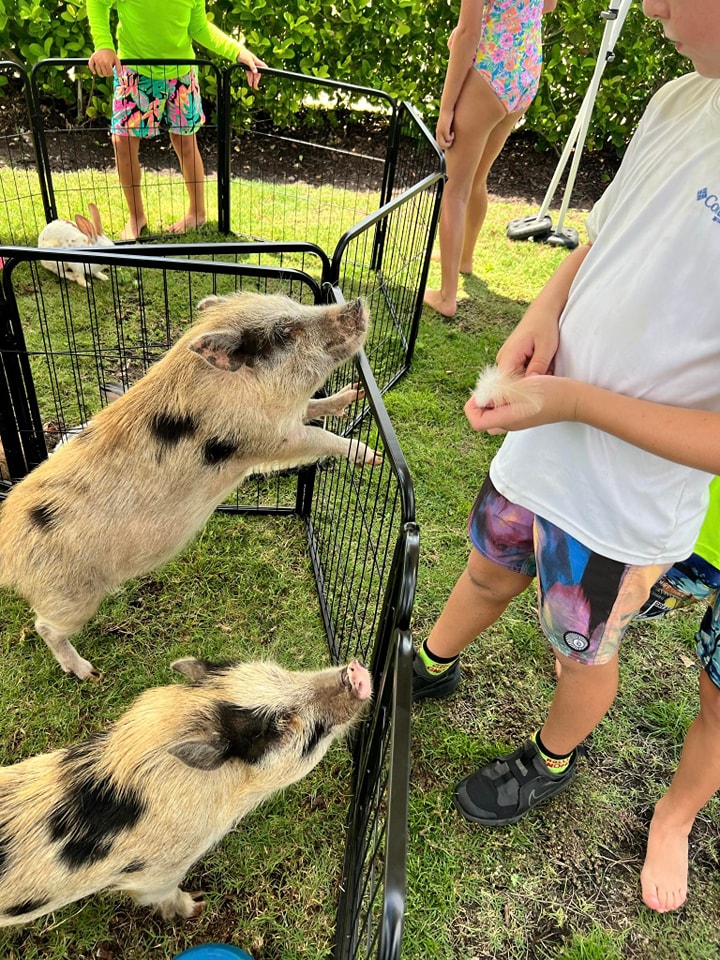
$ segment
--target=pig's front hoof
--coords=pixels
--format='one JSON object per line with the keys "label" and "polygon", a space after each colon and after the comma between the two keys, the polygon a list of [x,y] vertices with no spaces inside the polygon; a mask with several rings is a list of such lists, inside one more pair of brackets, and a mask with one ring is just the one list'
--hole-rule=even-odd
{"label": "pig's front hoof", "polygon": [[178,888],[171,894],[155,904],[155,910],[166,920],[171,920],[177,916],[186,919],[198,918],[205,908],[202,891],[186,892]]}
{"label": "pig's front hoof", "polygon": [[185,894],[188,898],[187,907],[189,912],[182,914],[187,919],[198,918],[204,912],[206,905],[203,892],[198,890]]}
{"label": "pig's front hoof", "polygon": [[60,664],[65,673],[76,677],[81,680],[88,680],[95,683],[100,683],[103,679],[103,674],[93,666],[90,662],[79,657],[71,663],[73,664]]}

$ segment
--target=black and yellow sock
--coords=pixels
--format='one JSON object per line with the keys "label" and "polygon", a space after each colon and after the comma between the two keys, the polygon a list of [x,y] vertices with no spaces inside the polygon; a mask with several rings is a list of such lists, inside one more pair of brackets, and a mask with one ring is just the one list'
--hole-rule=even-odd
{"label": "black and yellow sock", "polygon": [[427,647],[427,642],[426,640],[418,650],[418,656],[428,673],[433,676],[441,676],[459,659],[458,655],[448,658],[442,658],[429,651]]}
{"label": "black and yellow sock", "polygon": [[549,752],[542,742],[540,736],[540,732],[538,729],[531,737],[532,741],[535,743],[542,758],[551,773],[558,775],[565,773],[571,763],[575,753],[575,749],[566,755],[559,755]]}

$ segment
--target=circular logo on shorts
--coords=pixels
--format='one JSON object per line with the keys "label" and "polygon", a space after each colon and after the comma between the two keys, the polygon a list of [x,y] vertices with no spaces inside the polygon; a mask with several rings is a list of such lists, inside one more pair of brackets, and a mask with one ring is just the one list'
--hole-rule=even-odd
{"label": "circular logo on shorts", "polygon": [[563,638],[568,647],[578,652],[582,652],[588,649],[590,644],[589,638],[582,634],[573,631],[569,631],[565,633]]}

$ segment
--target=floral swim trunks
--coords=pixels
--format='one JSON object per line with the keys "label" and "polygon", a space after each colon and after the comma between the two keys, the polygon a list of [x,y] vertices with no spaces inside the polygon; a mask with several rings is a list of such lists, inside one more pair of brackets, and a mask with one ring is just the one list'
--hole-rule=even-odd
{"label": "floral swim trunks", "polygon": [[122,136],[154,137],[159,135],[163,123],[174,133],[182,135],[195,134],[205,121],[196,71],[192,70],[182,76],[168,79],[150,77],[124,67],[114,78],[113,109],[111,128],[112,134]]}
{"label": "floral swim trunks", "polygon": [[552,523],[509,501],[497,491],[488,477],[478,495],[469,518],[469,534],[475,549],[489,560],[529,577],[536,576],[541,627],[553,648],[565,657],[588,664],[602,664],[610,661],[617,651],[625,631],[648,596],[653,585],[666,570],[668,565],[637,566],[624,564],[596,553]]}
{"label": "floral swim trunks", "polygon": [[537,93],[542,67],[542,37],[541,24],[543,0],[486,0],[481,38],[473,66],[485,79],[509,113],[525,111]]}

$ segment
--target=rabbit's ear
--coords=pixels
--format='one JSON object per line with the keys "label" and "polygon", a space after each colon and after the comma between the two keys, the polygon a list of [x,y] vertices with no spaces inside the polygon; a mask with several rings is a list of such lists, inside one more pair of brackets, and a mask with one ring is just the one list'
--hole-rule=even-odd
{"label": "rabbit's ear", "polygon": [[91,202],[89,205],[89,212],[97,235],[103,235],[104,232],[102,228],[100,213],[96,204]]}
{"label": "rabbit's ear", "polygon": [[89,238],[90,242],[94,242],[97,236],[95,228],[91,222],[85,217],[79,214],[76,214],[75,221],[80,231]]}

